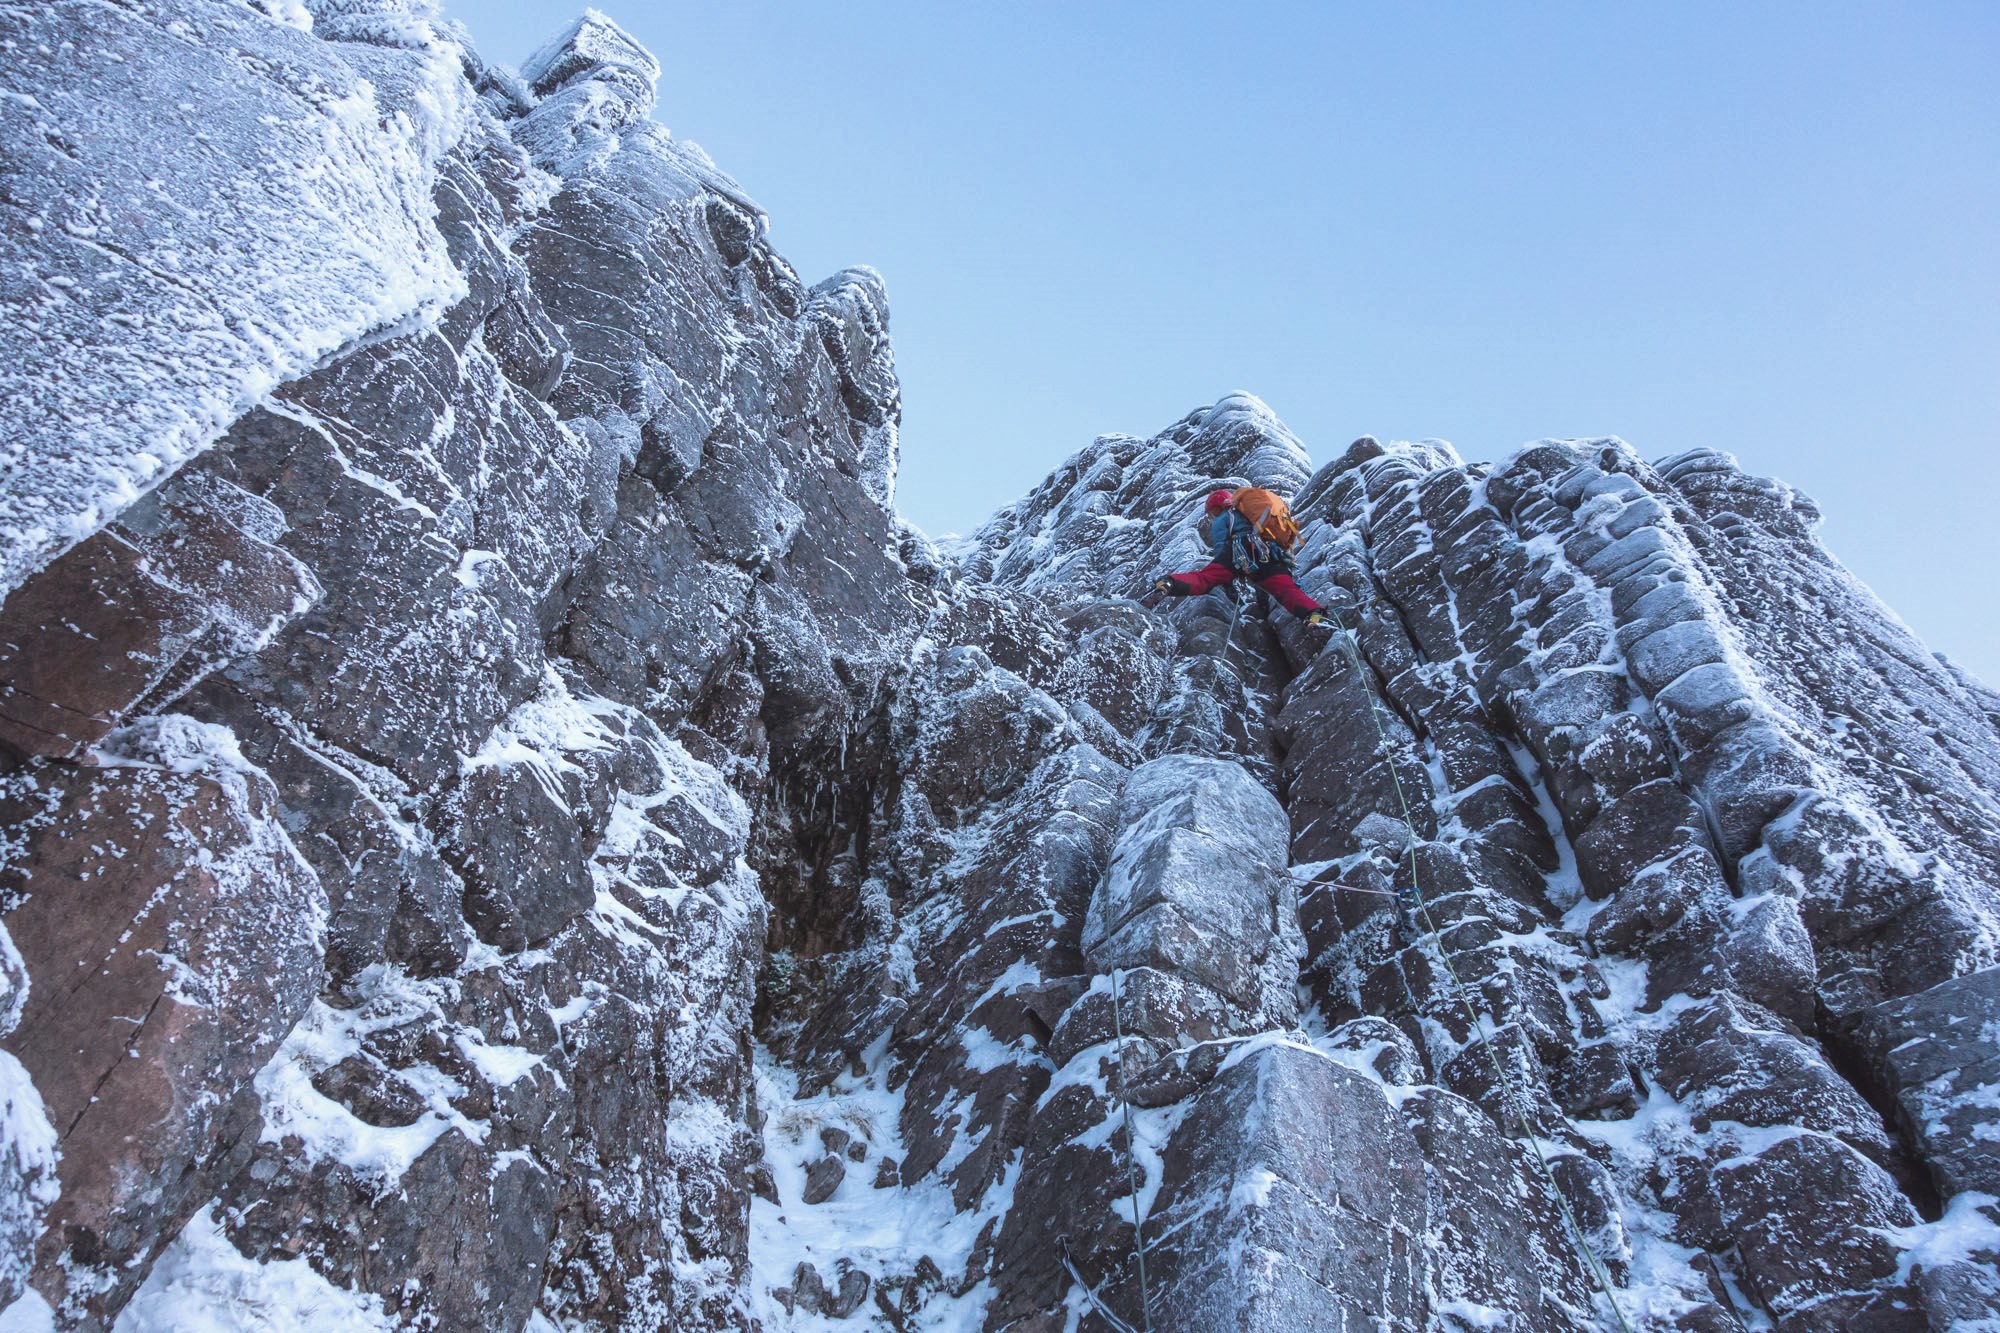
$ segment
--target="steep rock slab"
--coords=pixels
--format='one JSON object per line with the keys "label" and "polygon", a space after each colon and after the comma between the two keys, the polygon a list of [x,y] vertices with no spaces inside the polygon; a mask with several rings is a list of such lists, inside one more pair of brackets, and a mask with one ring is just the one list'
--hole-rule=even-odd
{"label": "steep rock slab", "polygon": [[61,1139],[60,1190],[37,1250],[36,1286],[67,1320],[99,1327],[138,1284],[151,1257],[250,1152],[260,1120],[250,1080],[305,1010],[318,986],[326,907],[323,891],[278,824],[275,795],[265,777],[244,765],[226,734],[171,715],[120,733],[112,767],[71,772],[31,770],[12,779],[9,805],[22,824],[8,866],[8,927],[30,960],[34,985],[8,1047],[33,1077]]}
{"label": "steep rock slab", "polygon": [[16,589],[0,609],[0,743],[20,754],[73,760],[131,713],[164,708],[215,668],[263,647],[321,596],[322,588],[306,566],[277,545],[287,527],[281,510],[237,487],[205,476],[178,479],[131,506],[111,525]]}
{"label": "steep rock slab", "polygon": [[1344,1330],[1355,1326],[1409,1331],[1426,1327],[1423,1166],[1416,1143],[1377,1083],[1309,1048],[1270,1043],[1236,1059],[1192,1102],[1165,1149],[1162,1180],[1147,1228],[1157,1238],[1148,1258],[1161,1330]]}
{"label": "steep rock slab", "polygon": [[1134,769],[1121,793],[1119,811],[1123,827],[1104,881],[1093,895],[1081,942],[1091,966],[1102,972],[1143,966],[1176,973],[1218,992],[1237,1007],[1282,1027],[1297,1016],[1292,990],[1298,952],[1296,882],[1283,873],[1287,826],[1280,805],[1236,763],[1190,756],[1168,756]]}
{"label": "steep rock slab", "polygon": [[1066,1002],[1081,988],[1084,968],[1071,923],[1079,920],[1109,851],[1106,824],[1122,772],[1085,745],[1046,759],[1020,790],[1028,801],[986,824],[963,856],[942,868],[926,901],[914,905],[908,921],[921,947],[908,1011],[898,1024],[898,1050],[910,1077],[904,1100],[904,1181],[913,1183],[935,1169],[951,1181],[961,1208],[972,1204],[1000,1179],[1029,1133],[1036,1102],[1048,1087],[1051,1066],[1043,1050]]}
{"label": "steep rock slab", "polygon": [[0,462],[0,592],[98,528],[208,445],[256,398],[359,337],[457,298],[463,285],[432,219],[431,192],[437,166],[473,111],[452,45],[408,49],[328,43],[248,6],[216,0],[175,0],[141,10],[84,3],[8,4],[0,14],[12,88],[0,108],[0,131],[16,146],[0,235],[0,300],[10,327],[35,331],[0,368],[0,389],[23,425]]}
{"label": "steep rock slab", "polygon": [[1433,1309],[1469,1323],[1504,1318],[1536,1333],[1578,1333],[1601,1326],[1590,1275],[1552,1195],[1526,1147],[1509,1140],[1472,1102],[1437,1089],[1424,1089],[1402,1099],[1400,1111],[1422,1153],[1428,1230],[1425,1249]]}
{"label": "steep rock slab", "polygon": [[1706,523],[1690,530],[1732,599],[1759,614],[1742,617],[1735,629],[1772,668],[1764,685],[1794,715],[1810,721],[1795,738],[1855,785],[1908,846],[1939,850],[1968,877],[1992,885],[2000,874],[2000,756],[1992,750],[1989,692],[1927,651],[1901,622],[1818,541],[1819,509],[1808,497],[1780,481],[1751,475],[1727,454],[1698,449],[1660,462],[1659,473]]}
{"label": "steep rock slab", "polygon": [[[1233,1037],[1288,1025],[1298,1017],[1292,984],[1299,948],[1292,880],[1281,872],[1287,830],[1282,808],[1239,764],[1205,757],[1174,755],[1146,762],[1124,778],[1114,813],[1118,833],[1081,925],[1079,972],[1063,994],[1044,990],[1044,998],[1067,1001],[1041,1045],[1053,1070],[1042,1075],[1026,1130],[1021,1174],[994,1250],[996,1295],[987,1310],[988,1327],[1034,1326],[1077,1298],[1078,1277],[1118,1310],[1137,1311],[1149,1298],[1139,1279],[1137,1226],[1159,1229],[1144,1200],[1158,1195],[1164,1176],[1156,1158],[1167,1127],[1187,1113],[1185,1102],[1213,1080]],[[1236,1147],[1232,1128],[1206,1146],[1218,1153]],[[1183,1255],[1190,1267],[1206,1261],[1206,1248]]]}
{"label": "steep rock slab", "polygon": [[1949,1197],[1969,1190],[2000,1199],[2000,969],[1988,969],[1878,1007],[1866,1016],[1871,1048],[1880,1052],[1878,1077],[1893,1093],[1905,1130],[1918,1145],[1942,1196]]}
{"label": "steep rock slab", "polygon": [[446,165],[437,198],[453,257],[472,281],[470,293],[438,322],[371,344],[288,384],[239,421],[198,468],[266,499],[286,516],[280,546],[311,570],[325,594],[259,652],[234,663],[222,684],[265,713],[278,713],[360,763],[381,766],[418,797],[439,794],[502,717],[537,689],[555,594],[606,518],[592,509],[585,477],[595,460],[585,441],[562,428],[489,347],[485,330],[502,316],[546,322],[505,239],[523,220],[504,188],[529,168],[499,127],[482,119]]}
{"label": "steep rock slab", "polygon": [[551,401],[566,420],[590,419],[586,431],[630,468],[618,480],[615,522],[575,583],[562,643],[607,694],[676,718],[691,710],[743,649],[745,622],[754,627],[768,727],[782,754],[804,745],[836,745],[856,698],[871,698],[884,669],[884,644],[902,642],[915,614],[887,508],[897,403],[880,278],[857,271],[808,292],[768,243],[763,212],[699,150],[641,119],[651,100],[641,64],[595,20],[579,27],[574,57],[536,57],[543,97],[514,130],[539,161],[562,172],[562,188],[522,238],[521,252],[544,303],[577,352]]}
{"label": "steep rock slab", "polygon": [[[1821,664],[1831,655],[1850,662],[1844,680],[1868,670],[1897,679],[1910,668],[1908,647],[1865,628],[1885,618],[1810,536],[1790,488],[1743,476],[1718,455],[1689,456],[1656,473],[1619,441],[1539,445],[1518,454],[1488,484],[1487,495],[1528,544],[1546,543],[1535,562],[1557,599],[1549,623],[1579,660],[1597,670],[1607,718],[1623,699],[1643,698],[1639,731],[1663,734],[1673,774],[1700,806],[1723,874],[1753,871],[1760,890],[1783,878],[1818,954],[1817,997],[1842,1031],[1871,1003],[1991,963],[1995,948],[1992,895],[1963,870],[1989,861],[1993,808],[1976,743],[1964,765],[1940,749],[1936,772],[1963,772],[1962,812],[1937,817],[1827,739],[1851,732],[1843,689],[1830,683]],[[1551,784],[1576,835],[1641,774],[1620,763],[1611,785],[1567,781],[1562,751],[1536,740],[1553,771]],[[1983,734],[1957,684],[1939,667],[1892,691],[1926,697],[1925,713],[1956,714],[1953,732],[1973,739]],[[1696,938],[1663,939],[1653,960],[1681,985],[1707,972],[1710,986],[1725,979]],[[1493,684],[1514,689],[1548,670],[1549,657],[1508,662]],[[1887,705],[1884,737],[1855,737],[1848,749],[1882,748],[1912,716],[1900,705]],[[1743,938],[1742,973],[1756,974],[1754,937]],[[1810,607],[1852,604],[1854,615],[1828,618]],[[1774,594],[1761,585],[1767,575],[1787,591]]]}
{"label": "steep rock slab", "polygon": [[[1985,958],[1991,917],[1946,859],[1916,855],[1860,793],[1800,739],[1825,730],[1791,712],[1786,701],[1803,690],[1797,645],[1780,653],[1760,636],[1752,563],[1715,536],[1682,495],[1617,441],[1534,445],[1488,475],[1416,449],[1357,448],[1314,487],[1341,518],[1366,530],[1383,579],[1423,656],[1462,672],[1492,717],[1518,730],[1577,850],[1582,889],[1610,900],[1587,917],[1589,940],[1601,950],[1644,958],[1652,1001],[1733,990],[1811,1026],[1825,1009],[1841,1020],[1891,987],[1922,985]],[[1416,674],[1392,657],[1383,668],[1387,693],[1444,735],[1435,703],[1400,683]],[[1718,512],[1739,546],[1765,517],[1782,537],[1786,520],[1736,498]]]}
{"label": "steep rock slab", "polygon": [[[5,638],[11,676],[80,687],[14,749],[67,757],[28,773],[55,792],[131,780],[73,766],[116,723],[173,707],[228,726],[332,902],[327,987],[253,1083],[266,1125],[177,1254],[213,1242],[381,1295],[403,1321],[517,1328],[545,1315],[600,1327],[732,1327],[746,1320],[744,1224],[762,1108],[752,1107],[750,1008],[761,970],[768,1046],[804,1086],[866,1077],[896,1106],[902,1161],[821,1136],[800,1207],[849,1206],[872,1185],[962,1212],[871,1268],[839,1253],[774,1275],[794,1311],[1060,1325],[1083,1300],[1053,1249],[1050,1218],[1115,1309],[1136,1310],[1132,1224],[1184,1206],[1190,1225],[1163,1239],[1199,1273],[1227,1242],[1226,1210],[1196,1206],[1210,1149],[1265,1162],[1290,1150],[1198,1108],[1236,1105],[1239,1039],[1295,1021],[1291,895],[1305,889],[1315,1051],[1269,1037],[1254,1059],[1348,1061],[1337,1121],[1389,1101],[1423,1162],[1421,1258],[1431,1317],[1576,1328],[1597,1313],[1557,1196],[1647,1315],[1722,1330],[1746,1291],[1789,1327],[1936,1327],[1986,1315],[1969,1236],[1982,1195],[1962,1188],[1934,1224],[1916,1223],[1926,1197],[1840,1070],[1905,1094],[1905,1135],[1947,1188],[1983,1177],[1975,995],[1947,989],[1991,961],[1992,695],[1931,661],[1810,540],[1810,503],[1713,455],[1651,469],[1617,441],[1542,443],[1497,466],[1468,465],[1446,445],[1359,443],[1311,475],[1303,448],[1261,402],[1236,394],[1148,439],[1105,437],[947,559],[890,513],[898,397],[881,279],[862,269],[807,289],[770,247],[763,213],[693,147],[648,124],[659,64],[602,16],[589,14],[530,59],[521,80],[465,57],[453,138],[413,125],[414,198],[462,284],[433,311],[297,375],[115,530],[42,570],[71,591]],[[1254,481],[1291,492],[1308,524],[1301,575],[1357,631],[1358,656],[1245,599],[1150,611],[1124,598],[1202,557],[1194,518],[1217,482]],[[1397,1175],[1388,1199],[1329,1209],[1275,1170],[1238,1199],[1266,1257],[1230,1301],[1253,1312],[1281,1290],[1356,1290],[1419,1187]],[[332,0],[259,80],[331,59],[401,70],[446,50],[424,0]],[[109,548],[130,604],[95,646],[62,628]],[[228,1164],[202,1168],[129,1237],[134,1279]],[[256,158],[257,141],[286,142],[291,124],[218,123],[213,155]],[[254,577],[205,581],[170,552],[235,548]],[[50,253],[71,254],[94,222],[80,190]],[[179,42],[231,36],[249,11],[167,29]],[[1153,933],[1128,956],[1105,951],[1171,907],[1188,929]],[[1425,889],[1423,920],[1404,920],[1393,896],[1411,868]],[[81,271],[36,300],[99,301]],[[1542,1136],[1555,1193],[1512,1130]],[[1195,798],[1125,774],[1174,772]],[[35,1153],[16,1153],[33,1220]],[[1387,707],[1387,754],[1374,731],[1372,686]]]}

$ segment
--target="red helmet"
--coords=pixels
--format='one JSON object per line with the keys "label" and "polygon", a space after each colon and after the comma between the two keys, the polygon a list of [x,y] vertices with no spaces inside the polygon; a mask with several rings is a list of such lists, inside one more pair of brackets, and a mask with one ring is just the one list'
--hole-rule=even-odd
{"label": "red helmet", "polygon": [[1205,507],[1207,515],[1215,515],[1230,507],[1234,502],[1234,492],[1228,489],[1217,489],[1208,495]]}

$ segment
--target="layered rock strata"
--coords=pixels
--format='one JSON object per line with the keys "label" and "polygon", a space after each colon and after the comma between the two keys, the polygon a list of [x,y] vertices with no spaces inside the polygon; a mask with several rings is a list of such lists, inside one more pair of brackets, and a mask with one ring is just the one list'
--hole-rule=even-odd
{"label": "layered rock strata", "polygon": [[[0,201],[18,427],[4,465],[7,598],[0,606],[0,1305],[62,1328],[188,1327],[227,1309],[352,1328],[1445,1329],[1948,1329],[2000,1319],[2000,1072],[2000,699],[1923,648],[1817,544],[1810,501],[1709,451],[1650,465],[1618,440],[1546,442],[1476,465],[1444,445],[1357,442],[1324,466],[1256,399],[1230,396],[1151,438],[1102,437],[971,537],[939,549],[893,511],[899,398],[882,280],[859,268],[808,288],[771,247],[763,212],[701,153],[650,121],[658,62],[594,12],[510,72],[417,0],[174,0],[145,7],[0,5],[20,163]],[[1342,627],[1309,629],[1255,597],[1140,603],[1156,573],[1198,563],[1201,496],[1246,481],[1292,494],[1305,530],[1299,577]]]}

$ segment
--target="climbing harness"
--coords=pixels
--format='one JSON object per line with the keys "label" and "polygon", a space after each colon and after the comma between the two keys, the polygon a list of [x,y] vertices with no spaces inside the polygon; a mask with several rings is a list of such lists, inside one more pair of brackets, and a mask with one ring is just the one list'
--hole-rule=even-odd
{"label": "climbing harness", "polygon": [[1135,1249],[1142,1302],[1142,1319],[1147,1333],[1151,1331],[1151,1310],[1150,1289],[1146,1269],[1146,1247],[1139,1201],[1140,1180],[1136,1161],[1135,1142],[1130,1103],[1127,1094],[1126,1044],[1122,1029],[1122,1001],[1120,969],[1114,967],[1111,974],[1114,1028],[1119,1054],[1119,1101],[1123,1110],[1125,1134],[1125,1148],[1135,1240]]}
{"label": "climbing harness", "polygon": [[1632,1333],[1605,1267],[1586,1236],[1568,1200],[1554,1176],[1538,1137],[1533,1133],[1524,1109],[1529,1103],[1499,1059],[1483,1016],[1471,1003],[1468,992],[1442,942],[1442,937],[1419,885],[1417,852],[1419,839],[1410,805],[1404,792],[1383,719],[1383,708],[1369,672],[1360,657],[1356,636],[1350,632],[1336,609],[1328,606],[1327,613],[1337,629],[1348,661],[1367,696],[1378,737],[1378,752],[1389,772],[1406,828],[1411,901],[1415,915],[1422,917],[1425,936],[1432,942],[1459,1004],[1480,1040],[1522,1139],[1527,1141],[1541,1173],[1588,1268],[1609,1305],[1619,1330]]}

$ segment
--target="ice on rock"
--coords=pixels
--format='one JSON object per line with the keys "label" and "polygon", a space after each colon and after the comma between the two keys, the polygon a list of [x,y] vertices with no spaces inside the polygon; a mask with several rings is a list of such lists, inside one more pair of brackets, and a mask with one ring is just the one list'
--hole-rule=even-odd
{"label": "ice on rock", "polygon": [[591,7],[522,63],[520,73],[538,97],[546,97],[580,75],[626,83],[650,107],[661,72],[658,59],[599,11]]}
{"label": "ice on rock", "polygon": [[608,162],[618,147],[621,134],[641,126],[653,108],[660,68],[656,59],[596,10],[589,10],[526,61],[520,72],[537,102],[515,131],[518,138],[540,162],[564,176],[575,176]]}
{"label": "ice on rock", "polygon": [[1421,1252],[1427,1225],[1422,1159],[1415,1141],[1377,1082],[1305,1047],[1271,1044],[1238,1058],[1193,1104],[1164,1149],[1164,1182],[1152,1207],[1157,1245],[1151,1256],[1156,1308],[1179,1326],[1335,1330],[1358,1326],[1417,1327],[1424,1303]]}
{"label": "ice on rock", "polygon": [[0,128],[19,145],[0,230],[0,305],[21,346],[0,368],[0,391],[11,405],[13,427],[0,454],[0,588],[11,590],[48,560],[94,532],[216,440],[251,403],[362,336],[438,312],[465,289],[436,225],[432,193],[440,161],[462,135],[472,100],[452,51],[335,45],[228,0],[178,0],[137,10],[64,3],[24,9],[10,38],[9,82],[20,95],[0,98]]}
{"label": "ice on rock", "polygon": [[[893,513],[901,398],[884,277],[865,266],[802,282],[743,186],[653,120],[660,62],[590,9],[513,72],[484,62],[431,0],[164,0],[134,9],[65,2],[11,13],[0,119],[21,159],[0,209],[1,384],[20,421],[0,462],[0,1291],[0,1328],[974,1329],[1161,1327],[1591,1330],[1824,1330],[1977,1328],[2000,1319],[1995,968],[2000,958],[2000,696],[1931,654],[1820,546],[1811,501],[1708,450],[1651,464],[1622,439],[1541,440],[1485,465],[1438,441],[1354,440],[1319,464],[1266,403],[1233,392],[1150,435],[1099,436],[968,537],[933,543]],[[1203,496],[1242,483],[1287,493],[1303,526],[1297,576],[1342,628],[1309,628],[1249,589],[1148,605],[1153,578],[1204,563]]]}
{"label": "ice on rock", "polygon": [[1907,1132],[1920,1144],[1940,1193],[1948,1197],[1967,1192],[2000,1197],[2000,968],[1989,968],[1879,1007],[1865,1017],[1887,1086],[1892,1089]]}
{"label": "ice on rock", "polygon": [[898,454],[897,431],[901,410],[899,385],[888,331],[889,315],[886,287],[881,275],[872,268],[856,267],[844,271],[812,288],[809,307],[813,321],[839,372],[844,400],[856,419],[866,424],[867,435],[859,465],[868,494],[881,505],[893,506]]}
{"label": "ice on rock", "polygon": [[1150,967],[1182,973],[1281,1025],[1294,1013],[1289,993],[1299,952],[1294,881],[1284,873],[1288,824],[1277,801],[1237,763],[1192,756],[1167,756],[1133,771],[1119,800],[1124,824],[1103,882],[1093,895],[1080,943],[1097,969]]}
{"label": "ice on rock", "polygon": [[334,40],[371,42],[387,46],[427,47],[440,41],[439,8],[436,0],[304,0],[315,34]]}

